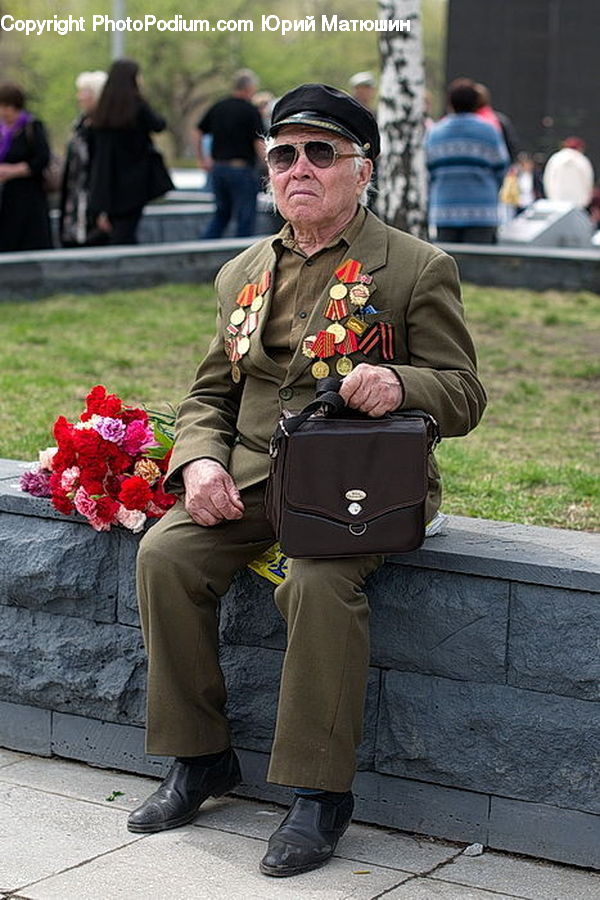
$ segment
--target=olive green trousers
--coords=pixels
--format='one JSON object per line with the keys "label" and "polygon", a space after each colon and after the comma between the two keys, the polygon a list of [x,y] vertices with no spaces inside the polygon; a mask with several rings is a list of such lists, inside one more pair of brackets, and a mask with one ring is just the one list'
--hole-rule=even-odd
{"label": "olive green trousers", "polygon": [[[264,513],[264,483],[241,492],[246,511],[242,519],[208,527],[196,525],[179,502],[142,538],[138,556],[138,588],[141,618],[148,659],[147,753],[160,755],[189,756],[214,753],[230,746],[230,731],[224,712],[226,690],[218,659],[218,600],[227,590],[236,572],[273,543],[273,533]],[[383,562],[381,555],[341,559],[289,560],[289,575],[275,590],[275,603],[287,622],[287,645],[280,684],[277,720],[267,780],[284,785],[339,791],[349,790],[356,768],[356,749],[361,740],[364,704],[369,662],[369,605],[363,589],[365,578]]]}

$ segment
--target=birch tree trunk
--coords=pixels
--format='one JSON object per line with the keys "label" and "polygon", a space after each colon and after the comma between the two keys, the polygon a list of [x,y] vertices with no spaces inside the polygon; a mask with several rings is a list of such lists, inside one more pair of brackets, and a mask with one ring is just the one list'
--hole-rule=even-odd
{"label": "birch tree trunk", "polygon": [[387,223],[421,238],[427,238],[427,183],[424,148],[425,129],[424,124],[425,95],[421,24],[421,0],[378,0],[379,19],[410,21],[410,31],[388,31],[379,33],[379,46],[381,62],[378,115],[382,149],[378,164],[378,195],[376,206],[379,216]]}

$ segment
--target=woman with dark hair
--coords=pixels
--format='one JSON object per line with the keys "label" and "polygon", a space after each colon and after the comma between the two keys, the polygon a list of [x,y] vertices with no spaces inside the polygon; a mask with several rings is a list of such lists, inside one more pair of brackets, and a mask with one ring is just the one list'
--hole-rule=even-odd
{"label": "woman with dark hair", "polygon": [[0,252],[41,249],[51,248],[47,200],[43,182],[43,173],[50,160],[50,152],[44,125],[25,110],[25,94],[18,85],[11,83],[0,84]]}
{"label": "woman with dark hair", "polygon": [[145,203],[173,187],[167,175],[158,189],[155,183],[157,159],[161,162],[161,157],[153,148],[150,133],[163,131],[167,122],[152,110],[141,94],[138,83],[139,67],[135,61],[124,59],[113,62],[107,80],[92,117],[92,153],[89,206],[96,219],[97,226],[108,234],[109,244],[136,244],[136,231]]}

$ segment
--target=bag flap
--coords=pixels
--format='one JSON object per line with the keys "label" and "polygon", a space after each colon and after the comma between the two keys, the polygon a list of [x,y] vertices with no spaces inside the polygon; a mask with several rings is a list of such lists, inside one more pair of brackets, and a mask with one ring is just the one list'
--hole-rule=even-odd
{"label": "bag flap", "polygon": [[369,521],[392,510],[416,505],[424,501],[427,493],[427,427],[422,418],[389,418],[379,419],[311,418],[289,437],[286,464],[285,501],[289,506],[302,511],[329,516],[346,523]]}

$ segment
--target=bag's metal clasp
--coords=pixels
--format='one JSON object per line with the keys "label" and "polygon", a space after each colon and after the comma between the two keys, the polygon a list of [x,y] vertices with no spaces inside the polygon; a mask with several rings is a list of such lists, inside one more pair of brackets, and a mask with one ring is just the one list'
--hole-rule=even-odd
{"label": "bag's metal clasp", "polygon": [[367,529],[367,523],[363,523],[359,524],[351,524],[347,526],[351,534],[355,536],[360,536],[364,535]]}

